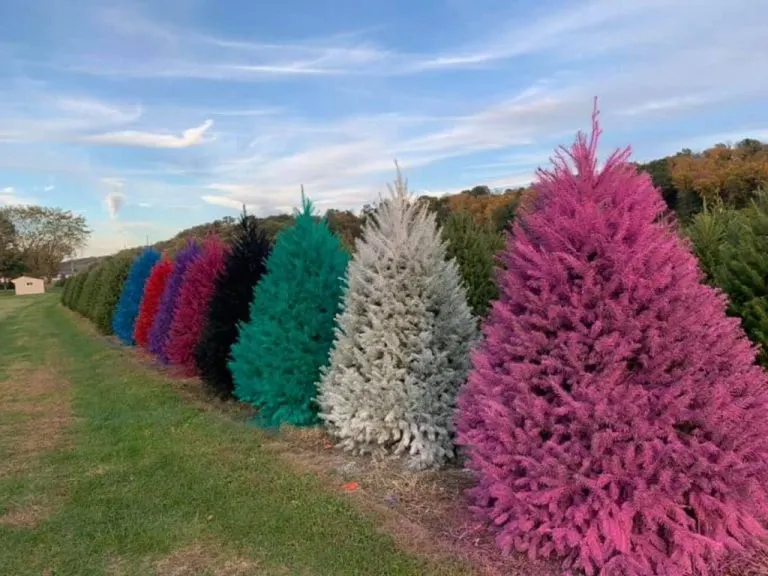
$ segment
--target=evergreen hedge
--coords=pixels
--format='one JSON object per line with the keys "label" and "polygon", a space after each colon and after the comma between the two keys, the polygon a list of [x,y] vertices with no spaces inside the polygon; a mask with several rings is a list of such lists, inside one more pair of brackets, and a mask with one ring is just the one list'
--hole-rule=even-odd
{"label": "evergreen hedge", "polygon": [[85,282],[89,272],[87,271],[83,271],[75,276],[75,281],[74,281],[71,293],[68,298],[67,306],[72,310],[76,310],[77,304],[79,300]]}
{"label": "evergreen hedge", "polygon": [[100,285],[94,303],[91,319],[99,331],[105,335],[112,335],[113,316],[133,261],[130,256],[118,255],[111,258],[105,265],[99,280]]}
{"label": "evergreen hedge", "polygon": [[90,269],[84,281],[83,287],[78,299],[76,310],[83,316],[92,320],[95,309],[95,304],[101,284],[101,279],[110,259],[108,258]]}

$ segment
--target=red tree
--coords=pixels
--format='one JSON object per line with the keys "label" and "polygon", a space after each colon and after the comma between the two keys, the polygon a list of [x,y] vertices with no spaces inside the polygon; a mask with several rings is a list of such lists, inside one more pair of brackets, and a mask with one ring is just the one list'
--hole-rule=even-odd
{"label": "red tree", "polygon": [[724,295],[705,285],[695,259],[666,217],[664,201],[647,176],[628,163],[629,150],[613,154],[600,171],[595,156],[599,132],[596,115],[590,140],[581,134],[569,153],[576,170],[558,153],[553,171],[539,171],[535,204],[515,225],[504,252],[498,278],[501,294],[484,326],[484,338],[473,358],[474,367],[458,403],[458,443],[464,446],[479,483],[472,492],[475,508],[497,527],[499,546],[539,556],[565,555],[567,567],[612,576],[716,574],[724,555],[767,536],[762,524],[768,517],[768,377],[754,362],[756,353],[734,318],[727,318]]}
{"label": "red tree", "polygon": [[214,292],[216,279],[224,267],[228,253],[228,247],[216,236],[210,236],[204,243],[202,256],[193,262],[185,273],[173,319],[167,340],[166,351],[169,362],[183,368],[186,374],[193,376],[196,372],[194,356],[195,348],[200,338],[205,325],[209,304]]}
{"label": "red tree", "polygon": [[134,336],[137,344],[145,348],[148,346],[149,334],[159,307],[160,301],[173,268],[173,262],[165,255],[162,260],[153,267],[146,284],[135,326]]}

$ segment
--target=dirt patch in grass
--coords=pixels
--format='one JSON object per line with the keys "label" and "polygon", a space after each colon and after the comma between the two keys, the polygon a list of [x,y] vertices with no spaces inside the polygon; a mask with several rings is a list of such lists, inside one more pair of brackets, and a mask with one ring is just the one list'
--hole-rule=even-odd
{"label": "dirt patch in grass", "polygon": [[58,376],[54,371],[44,368],[34,368],[24,363],[10,367],[9,377],[0,388],[0,422],[8,422],[3,425],[4,431],[20,441],[11,447],[11,460],[26,460],[62,444],[64,431],[71,423],[73,418],[69,398],[69,384]]}
{"label": "dirt patch in grass", "polygon": [[[205,574],[209,574],[213,576],[247,576],[265,573],[255,561],[234,554],[224,550],[219,546],[197,543],[176,551],[170,555],[154,563],[153,568],[157,576],[199,576]],[[279,574],[272,570],[269,574]]]}
{"label": "dirt patch in grass", "polygon": [[[203,542],[197,542],[176,550],[166,556],[159,559],[147,559],[140,562],[140,573],[157,576],[260,576],[267,574],[279,576],[289,571],[265,571],[259,562],[239,555],[223,547],[219,543]],[[123,576],[131,571],[131,562],[122,557],[113,557],[107,563],[105,572],[109,576]]]}
{"label": "dirt patch in grass", "polygon": [[[0,385],[0,434],[10,441],[4,445],[2,462],[0,460],[0,477],[27,472],[34,467],[43,453],[67,445],[66,430],[73,420],[69,397],[69,385],[49,368],[39,368],[26,364],[16,364],[9,369],[9,378]],[[48,516],[54,504],[47,496],[44,500],[34,497],[11,507],[0,518],[0,524],[27,527],[33,527]],[[59,496],[53,491],[49,496]]]}
{"label": "dirt patch in grass", "polygon": [[13,507],[6,513],[0,516],[0,525],[28,528],[33,528],[41,521],[47,518],[50,512],[49,507],[37,501],[33,500],[17,507]]}

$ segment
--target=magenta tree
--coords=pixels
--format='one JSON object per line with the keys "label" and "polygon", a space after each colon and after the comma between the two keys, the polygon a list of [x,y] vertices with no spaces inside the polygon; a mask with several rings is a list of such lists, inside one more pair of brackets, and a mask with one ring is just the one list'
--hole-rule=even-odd
{"label": "magenta tree", "polygon": [[561,555],[568,569],[615,576],[715,574],[725,556],[766,536],[763,522],[768,518],[768,377],[754,362],[756,353],[734,318],[726,318],[723,294],[705,285],[695,259],[665,216],[661,193],[628,162],[629,149],[614,153],[600,170],[595,156],[599,132],[596,112],[590,139],[580,134],[572,148],[557,153],[552,170],[538,172],[536,200],[509,236],[498,275],[500,294],[483,328],[484,338],[473,356],[473,368],[458,402],[458,439],[479,482],[471,492],[475,509],[496,525],[498,544],[505,550],[517,549],[535,557]]}

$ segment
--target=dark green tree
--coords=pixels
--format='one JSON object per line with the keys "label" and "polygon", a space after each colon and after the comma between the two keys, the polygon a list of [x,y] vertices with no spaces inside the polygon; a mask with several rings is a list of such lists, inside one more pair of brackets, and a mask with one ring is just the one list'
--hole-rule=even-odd
{"label": "dark green tree", "polygon": [[102,334],[109,335],[113,333],[112,321],[114,312],[120,297],[124,284],[133,261],[129,255],[120,255],[112,258],[104,265],[104,269],[100,277],[91,318],[97,328]]}
{"label": "dark green tree", "polygon": [[258,407],[257,422],[266,427],[275,427],[282,424],[309,425],[317,423],[316,387],[321,367],[327,364],[334,335],[335,317],[339,310],[344,277],[349,256],[338,237],[332,233],[324,219],[319,220],[314,217],[311,203],[303,197],[303,209],[296,215],[294,225],[279,233],[266,264],[267,273],[255,287],[250,308],[250,320],[240,326],[238,341],[232,347],[232,359],[229,364],[235,384],[235,395],[241,400]]}
{"label": "dark green tree", "polygon": [[768,366],[768,194],[759,191],[748,206],[739,210],[719,205],[710,209],[705,207],[704,211],[696,215],[687,229],[695,252],[709,283],[722,289],[729,298],[728,314],[741,318],[743,328],[752,341],[761,347],[759,359],[763,365]]}
{"label": "dark green tree", "polygon": [[478,185],[468,190],[463,190],[462,192],[474,197],[482,196],[486,196],[491,194],[490,188],[486,185]]}
{"label": "dark green tree", "polygon": [[101,284],[101,278],[110,259],[108,258],[101,262],[89,271],[84,281],[82,289],[76,304],[75,310],[85,317],[92,320],[95,308],[95,304]]}
{"label": "dark green tree", "polygon": [[480,225],[476,221],[468,212],[463,211],[450,214],[444,226],[442,235],[446,243],[446,258],[455,258],[464,284],[467,291],[467,299],[474,315],[481,317],[486,315],[492,301],[498,297],[498,291],[494,277],[495,263],[494,254],[503,247],[503,236]]}
{"label": "dark green tree", "polygon": [[87,276],[89,272],[88,270],[81,272],[74,276],[73,285],[70,293],[67,299],[66,306],[71,309],[75,310]]}
{"label": "dark green tree", "polygon": [[60,297],[60,301],[62,305],[67,306],[69,296],[71,293],[75,280],[73,276],[69,276],[71,277],[66,278]]}
{"label": "dark green tree", "polygon": [[713,275],[714,280],[728,295],[730,303],[729,312],[741,318],[743,327],[750,339],[761,347],[760,361],[768,367],[768,193],[759,192],[749,206],[737,212],[725,235],[720,257],[721,261]]}
{"label": "dark green tree", "polygon": [[738,230],[742,224],[742,216],[737,210],[729,209],[720,203],[710,208],[705,206],[702,212],[695,215],[686,229],[686,234],[690,239],[702,270],[706,276],[709,283],[717,284],[716,275],[722,265],[723,254],[726,244],[738,241]]}
{"label": "dark green tree", "polygon": [[[445,196],[441,197],[427,196],[418,196],[418,202],[425,203],[430,211],[434,212],[436,216],[436,221],[438,225],[443,226],[450,212],[450,209],[447,203]],[[373,213],[374,206],[367,206],[369,215]]]}
{"label": "dark green tree", "polygon": [[639,169],[649,174],[655,187],[660,190],[667,205],[670,210],[676,210],[678,202],[678,190],[674,184],[668,160],[667,158],[662,158],[643,163],[636,164]]}

